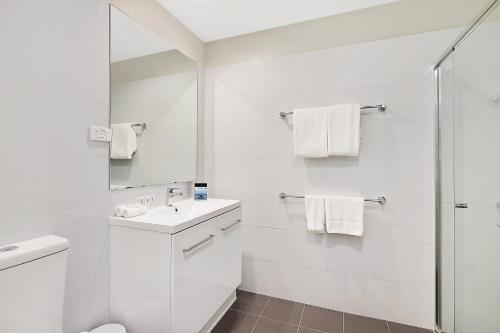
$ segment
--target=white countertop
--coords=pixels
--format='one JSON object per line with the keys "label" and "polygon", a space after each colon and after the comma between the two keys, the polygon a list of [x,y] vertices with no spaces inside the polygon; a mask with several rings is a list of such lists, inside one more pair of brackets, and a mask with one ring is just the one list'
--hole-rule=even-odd
{"label": "white countertop", "polygon": [[[241,206],[241,202],[236,200],[216,199],[209,198],[208,200],[197,200],[191,199],[174,202],[174,207],[159,206],[149,209],[146,213],[138,216],[129,218],[117,217],[110,217],[110,225],[160,232],[174,234],[207,220],[239,207]],[[174,208],[178,209],[177,213]]]}

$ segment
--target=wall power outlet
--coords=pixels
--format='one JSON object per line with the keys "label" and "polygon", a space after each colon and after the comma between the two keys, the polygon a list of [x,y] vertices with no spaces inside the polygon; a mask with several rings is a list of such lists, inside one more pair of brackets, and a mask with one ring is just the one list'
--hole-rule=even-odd
{"label": "wall power outlet", "polygon": [[91,141],[111,142],[111,129],[105,127],[95,126],[90,126],[89,131],[89,137]]}

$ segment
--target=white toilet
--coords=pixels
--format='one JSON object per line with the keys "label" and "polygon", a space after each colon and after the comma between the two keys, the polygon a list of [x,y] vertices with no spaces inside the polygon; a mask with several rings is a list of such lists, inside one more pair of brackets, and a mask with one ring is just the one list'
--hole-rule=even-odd
{"label": "white toilet", "polygon": [[81,332],[84,333],[126,333],[126,332],[125,328],[121,325],[117,324],[107,324],[102,326],[101,326],[92,330],[89,332]]}
{"label": "white toilet", "polygon": [[[19,333],[63,333],[62,327],[67,255],[69,244],[68,240],[55,236],[46,236],[6,246],[0,246],[0,332]],[[92,330],[91,333],[127,333],[123,326],[115,324],[108,324]]]}

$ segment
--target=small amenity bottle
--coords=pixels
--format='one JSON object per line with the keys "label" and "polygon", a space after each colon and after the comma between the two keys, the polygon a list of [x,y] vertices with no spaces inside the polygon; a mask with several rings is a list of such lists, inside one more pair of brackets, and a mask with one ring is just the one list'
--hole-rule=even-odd
{"label": "small amenity bottle", "polygon": [[194,194],[194,200],[207,200],[208,194],[207,187],[207,183],[195,183]]}

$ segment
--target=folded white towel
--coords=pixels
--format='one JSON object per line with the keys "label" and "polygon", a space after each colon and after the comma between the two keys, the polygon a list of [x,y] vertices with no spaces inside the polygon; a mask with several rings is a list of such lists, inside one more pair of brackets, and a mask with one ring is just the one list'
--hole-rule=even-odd
{"label": "folded white towel", "polygon": [[117,124],[111,124],[112,132],[111,146],[110,153],[110,157],[113,159],[131,159],[133,154],[137,148],[137,138],[136,133],[133,128],[131,123],[121,123]]}
{"label": "folded white towel", "polygon": [[336,233],[357,236],[362,236],[364,231],[364,223],[363,219],[364,209],[364,199],[360,197],[342,197],[332,196],[325,198],[326,229],[328,233]]}
{"label": "folded white towel", "polygon": [[359,156],[360,136],[360,104],[345,104],[343,105],[337,105],[329,107],[328,116],[328,156]]}
{"label": "folded white towel", "polygon": [[120,217],[129,218],[144,214],[147,211],[147,207],[139,203],[133,203],[135,204],[130,204],[117,206],[114,210],[115,216]]}
{"label": "folded white towel", "polygon": [[310,108],[306,109],[300,109],[294,110],[293,119],[294,154],[298,157],[314,158],[327,157],[328,155],[327,145],[328,113],[328,108]]}
{"label": "folded white towel", "polygon": [[314,232],[324,233],[325,229],[325,198],[322,196],[313,196],[305,195],[305,212],[307,224],[307,230]]}

